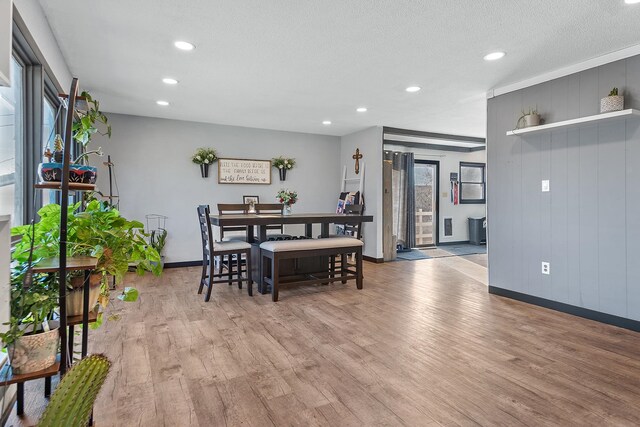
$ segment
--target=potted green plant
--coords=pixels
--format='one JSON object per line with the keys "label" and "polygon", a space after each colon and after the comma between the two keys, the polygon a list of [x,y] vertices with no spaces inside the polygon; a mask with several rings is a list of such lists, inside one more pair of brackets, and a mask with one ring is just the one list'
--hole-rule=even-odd
{"label": "potted green plant", "polygon": [[291,169],[295,166],[296,162],[294,158],[287,158],[283,156],[280,156],[272,159],[272,167],[278,169],[281,182],[286,180],[286,175],[287,171]]}
{"label": "potted green plant", "polygon": [[283,189],[281,189],[277,194],[276,198],[283,206],[283,215],[291,215],[291,206],[297,202],[298,198],[297,192]]}
{"label": "potted green plant", "polygon": [[610,92],[608,96],[601,99],[600,112],[603,113],[608,112],[619,111],[624,109],[624,96],[619,95],[619,91],[617,87],[614,87]]}
{"label": "potted green plant", "polygon": [[7,352],[12,369],[15,374],[26,374],[48,368],[55,363],[58,346],[59,335],[57,322],[52,320],[58,304],[58,295],[57,280],[53,280],[50,274],[41,274],[31,275],[28,271],[28,263],[19,263],[12,268],[11,279],[10,320],[8,324],[8,330],[4,333],[0,334],[0,338],[7,347]]}
{"label": "potted green plant", "polygon": [[209,175],[209,166],[215,162],[218,158],[217,154],[215,150],[211,148],[198,148],[192,157],[192,162],[196,164],[200,165],[201,172],[202,178],[207,178]]}
{"label": "potted green plant", "polygon": [[162,267],[164,264],[164,255],[161,254],[166,243],[167,234],[167,230],[162,228],[156,229],[151,231],[149,237],[149,242],[152,247],[157,251],[160,256],[160,263]]}
{"label": "potted green plant", "polygon": [[516,129],[525,128],[534,126],[538,126],[540,124],[541,118],[537,111],[537,107],[533,108],[529,108],[529,110],[522,110],[522,113],[518,120],[516,125]]}
{"label": "potted green plant", "polygon": [[[130,221],[120,215],[119,211],[113,208],[106,203],[93,199],[86,204],[83,212],[78,212],[80,202],[69,207],[68,220],[68,256],[84,255],[98,258],[97,266],[90,278],[90,307],[93,308],[98,302],[104,307],[108,304],[109,288],[106,280],[108,276],[115,276],[117,282],[121,282],[131,263],[135,263],[137,273],[141,275],[149,271],[158,276],[162,270],[158,253],[146,240],[146,235],[143,230],[143,224],[137,221]],[[59,235],[60,205],[50,203],[39,210],[40,221],[32,226],[23,226],[12,228],[12,234],[22,236],[21,240],[16,246],[13,255],[15,261],[24,263],[28,260],[32,236],[34,241],[33,258],[38,259],[59,256]],[[82,314],[83,276],[79,273],[70,276],[67,285],[69,292],[67,296],[67,311],[69,316]]]}
{"label": "potted green plant", "polygon": [[[86,90],[80,95],[86,99],[86,109],[77,109],[76,118],[72,127],[74,141],[80,144],[82,152],[79,157],[70,161],[69,181],[75,183],[95,184],[97,177],[97,168],[87,165],[85,160],[89,154],[101,154],[100,148],[88,152],[86,148],[91,141],[92,136],[96,133],[111,138],[111,127],[108,123],[108,117],[100,111],[99,101],[94,99]],[[47,148],[44,155],[49,158],[49,162],[41,163],[38,168],[39,178],[44,182],[60,182],[62,177],[63,141],[60,135],[56,135],[54,142],[54,149],[53,153]]]}

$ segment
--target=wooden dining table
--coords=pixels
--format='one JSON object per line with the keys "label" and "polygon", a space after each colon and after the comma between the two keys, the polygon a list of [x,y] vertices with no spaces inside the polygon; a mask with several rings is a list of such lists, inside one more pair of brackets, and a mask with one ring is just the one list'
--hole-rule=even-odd
{"label": "wooden dining table", "polygon": [[[210,215],[211,224],[217,226],[247,226],[247,242],[252,243],[256,241],[254,237],[258,236],[258,242],[262,242],[267,240],[267,226],[272,225],[278,225],[305,224],[305,237],[313,237],[312,228],[314,224],[320,224],[321,228],[320,237],[329,237],[329,225],[333,223],[338,224],[356,224],[368,222],[373,222],[373,215],[326,213],[300,213],[287,215],[271,214],[255,214],[246,214]],[[254,227],[257,228],[257,234],[254,234]]]}
{"label": "wooden dining table", "polygon": [[259,292],[264,293],[268,290],[262,286],[262,279],[260,275],[260,255],[259,244],[267,240],[267,226],[278,225],[305,225],[305,237],[313,238],[313,224],[320,224],[320,238],[329,237],[330,224],[348,224],[353,225],[373,221],[373,215],[326,213],[299,213],[287,215],[250,213],[248,214],[238,214],[210,215],[211,225],[223,227],[232,226],[247,226],[246,241],[253,244],[252,254],[253,278],[257,284]]}

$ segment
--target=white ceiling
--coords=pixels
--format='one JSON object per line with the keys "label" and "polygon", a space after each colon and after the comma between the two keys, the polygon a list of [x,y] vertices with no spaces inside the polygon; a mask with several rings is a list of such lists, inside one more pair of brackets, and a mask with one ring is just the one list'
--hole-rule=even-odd
{"label": "white ceiling", "polygon": [[[625,5],[623,0],[430,0],[186,0],[39,0],[71,70],[84,87],[101,100],[105,111],[148,116],[283,130],[340,135],[375,125],[485,137],[486,90],[640,43],[640,5]],[[172,47],[175,40],[187,40],[198,46],[193,52],[182,52]],[[481,57],[494,50],[505,50],[508,56],[496,62],[484,62]],[[181,82],[174,88],[161,83],[162,77],[174,77]],[[421,85],[422,91],[411,95],[403,90],[410,85]],[[155,105],[158,98],[172,102],[168,108]],[[365,114],[354,111],[358,105],[370,108]],[[332,120],[332,126],[322,126],[321,121]]]}

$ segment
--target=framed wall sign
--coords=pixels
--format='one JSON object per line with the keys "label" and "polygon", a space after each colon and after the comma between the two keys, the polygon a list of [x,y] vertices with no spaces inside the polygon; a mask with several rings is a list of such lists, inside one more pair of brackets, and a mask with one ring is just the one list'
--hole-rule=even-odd
{"label": "framed wall sign", "polygon": [[267,185],[271,184],[271,160],[233,159],[221,159],[218,159],[218,183],[223,184],[262,184]]}

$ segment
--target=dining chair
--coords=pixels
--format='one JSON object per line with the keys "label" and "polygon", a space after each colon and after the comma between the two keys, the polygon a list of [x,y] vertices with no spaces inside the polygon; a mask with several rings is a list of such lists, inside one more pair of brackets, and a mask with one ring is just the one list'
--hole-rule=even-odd
{"label": "dining chair", "polygon": [[[267,214],[282,215],[284,205],[277,203],[265,204],[267,203],[259,203],[255,205],[256,214]],[[288,234],[284,234],[284,224],[273,224],[266,226],[267,234],[267,239],[282,239],[291,238],[292,236]],[[276,231],[275,233],[269,231]]]}
{"label": "dining chair", "polygon": [[[246,241],[247,226],[220,226],[219,229],[221,241],[226,241],[239,240]],[[230,215],[247,214],[249,209],[249,204],[230,204],[218,203],[217,206],[219,215]],[[226,232],[227,236],[224,236]]]}
{"label": "dining chair", "polygon": [[[198,290],[198,294],[202,293],[204,286],[208,287],[207,292],[205,297],[205,301],[209,301],[214,283],[227,283],[231,286],[234,282],[238,282],[238,288],[242,290],[242,283],[246,281],[248,285],[248,295],[253,296],[253,285],[251,263],[251,244],[242,241],[214,242],[210,218],[210,211],[208,205],[199,205],[197,210],[201,234],[203,254],[202,274]],[[227,256],[227,273],[222,273],[222,261],[217,273],[215,273],[215,264],[214,259],[219,256],[223,261]],[[245,259],[246,268],[242,269],[243,263],[243,254]],[[241,277],[243,272],[246,274],[246,278]],[[225,277],[227,279],[215,279]],[[232,278],[235,274],[236,279]]]}

